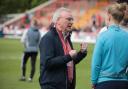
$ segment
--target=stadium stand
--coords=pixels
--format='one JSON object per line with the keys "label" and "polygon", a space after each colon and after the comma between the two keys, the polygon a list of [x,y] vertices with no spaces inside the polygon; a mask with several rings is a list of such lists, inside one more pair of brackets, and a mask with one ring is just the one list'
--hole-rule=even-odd
{"label": "stadium stand", "polygon": [[[75,22],[73,26],[78,29],[80,28],[84,28],[90,24],[91,24],[91,18],[93,14],[97,14],[98,13],[100,14],[102,12],[102,8],[110,4],[109,0],[99,0],[97,3],[97,0],[49,0],[49,1],[40,5],[36,7],[31,10],[24,13],[18,17],[4,23],[4,27],[8,28],[9,29],[10,29],[11,25],[14,29],[16,25],[17,25],[19,29],[25,29],[29,26],[29,22],[30,22],[32,16],[34,16],[40,20],[43,25],[48,26],[50,23],[51,17],[54,11],[58,8],[64,6],[62,7],[66,7],[72,10],[73,14],[75,18],[75,19],[74,23]],[[4,31],[5,33],[6,35],[6,31]],[[24,30],[19,30],[22,31]],[[8,32],[9,34],[9,31]],[[22,32],[21,33],[22,35]]]}

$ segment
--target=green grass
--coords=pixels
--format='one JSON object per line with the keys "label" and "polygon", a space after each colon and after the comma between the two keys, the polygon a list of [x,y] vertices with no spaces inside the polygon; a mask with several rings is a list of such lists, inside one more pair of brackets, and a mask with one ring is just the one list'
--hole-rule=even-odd
{"label": "green grass", "polygon": [[[20,40],[4,39],[0,39],[0,89],[40,89],[40,86],[38,81],[39,75],[39,57],[38,55],[36,66],[36,71],[33,82],[32,83],[26,82],[28,81],[24,82],[19,81],[19,79],[21,75],[21,60],[23,53],[23,46],[20,42]],[[82,61],[77,65],[77,75],[76,73],[77,78],[76,85],[76,89],[91,89],[90,76],[90,63],[92,54],[93,46],[94,45],[89,45],[88,48],[88,56]],[[29,76],[30,68],[30,61],[28,61],[27,68],[27,74],[26,72],[27,77]],[[79,50],[79,44],[74,44],[74,48],[78,50]]]}

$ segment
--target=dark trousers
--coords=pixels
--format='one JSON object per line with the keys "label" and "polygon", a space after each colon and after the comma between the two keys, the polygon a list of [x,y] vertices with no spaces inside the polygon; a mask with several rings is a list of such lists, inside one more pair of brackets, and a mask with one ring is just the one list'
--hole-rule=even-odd
{"label": "dark trousers", "polygon": [[41,86],[41,89],[57,89],[55,87],[44,85],[46,86]]}
{"label": "dark trousers", "polygon": [[26,72],[26,65],[29,58],[30,56],[31,60],[31,69],[30,78],[33,78],[35,71],[35,66],[36,62],[37,52],[24,52],[24,54],[22,62],[22,76],[25,76]]}
{"label": "dark trousers", "polygon": [[108,81],[104,82],[97,84],[95,89],[128,89],[128,81]]}
{"label": "dark trousers", "polygon": [[68,83],[68,85],[66,86],[61,86],[61,84],[54,85],[50,84],[45,85],[41,85],[41,89],[75,89],[75,86],[72,85],[72,83]]}

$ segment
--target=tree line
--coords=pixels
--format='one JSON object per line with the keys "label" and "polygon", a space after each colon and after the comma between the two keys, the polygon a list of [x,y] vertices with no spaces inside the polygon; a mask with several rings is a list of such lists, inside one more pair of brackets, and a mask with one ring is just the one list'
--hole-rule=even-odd
{"label": "tree line", "polygon": [[20,13],[25,12],[25,11],[30,9],[40,4],[46,2],[44,1],[49,1],[47,0],[0,0],[0,17],[5,16],[7,14],[16,13]]}

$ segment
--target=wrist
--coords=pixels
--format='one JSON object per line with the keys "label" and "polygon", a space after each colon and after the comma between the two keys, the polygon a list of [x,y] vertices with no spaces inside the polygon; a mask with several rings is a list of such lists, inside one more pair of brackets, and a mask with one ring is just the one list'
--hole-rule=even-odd
{"label": "wrist", "polygon": [[81,49],[79,50],[83,53],[86,53],[87,51],[87,49]]}
{"label": "wrist", "polygon": [[92,89],[95,89],[96,85],[97,84],[92,84]]}

